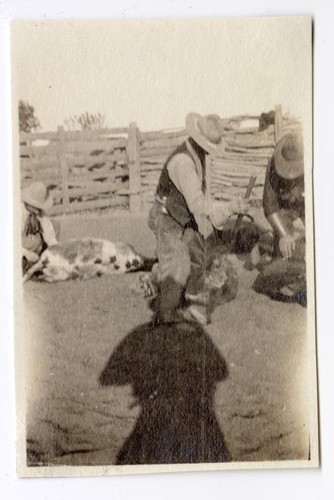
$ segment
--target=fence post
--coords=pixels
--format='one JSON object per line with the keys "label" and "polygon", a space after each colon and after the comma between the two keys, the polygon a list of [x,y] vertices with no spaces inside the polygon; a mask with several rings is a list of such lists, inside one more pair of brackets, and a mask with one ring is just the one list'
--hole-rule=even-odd
{"label": "fence post", "polygon": [[283,132],[283,122],[282,109],[282,105],[276,105],[275,108],[275,144],[277,143],[282,136]]}
{"label": "fence post", "polygon": [[129,124],[128,134],[127,151],[128,155],[129,167],[129,189],[130,193],[129,198],[129,204],[131,213],[136,213],[141,210],[141,182],[140,159],[140,135],[139,130],[135,122]]}
{"label": "fence post", "polygon": [[66,160],[65,137],[64,129],[61,125],[58,128],[59,139],[58,150],[58,158],[59,156],[62,184],[62,203],[64,212],[68,212],[69,206],[69,199],[68,176],[68,168]]}

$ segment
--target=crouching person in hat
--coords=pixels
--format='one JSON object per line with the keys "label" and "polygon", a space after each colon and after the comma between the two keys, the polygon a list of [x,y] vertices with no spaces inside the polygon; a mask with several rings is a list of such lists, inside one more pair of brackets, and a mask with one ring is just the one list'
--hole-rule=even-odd
{"label": "crouching person in hat", "polygon": [[208,321],[208,306],[209,296],[206,284],[206,270],[208,266],[207,238],[213,234],[214,228],[221,229],[228,217],[234,213],[245,212],[249,203],[244,200],[237,200],[229,205],[221,202],[213,202],[206,200],[205,161],[208,154],[215,155],[223,150],[221,120],[216,114],[203,117],[192,112],[186,119],[186,127],[189,137],[168,158],[163,168],[158,185],[155,200],[149,216],[149,226],[156,235],[158,264],[156,271],[159,293],[155,302],[156,310],[156,319],[161,322],[174,322],[181,314],[188,319],[193,319],[205,325]]}
{"label": "crouching person in hat", "polygon": [[267,169],[263,200],[263,205],[265,216],[272,226],[274,235],[273,248],[273,259],[270,264],[265,266],[252,287],[257,291],[278,299],[298,301],[306,306],[306,269],[305,254],[306,250],[305,227],[304,180],[304,163],[302,138],[300,134],[290,133],[285,136],[277,143],[274,154],[269,163]]}
{"label": "crouching person in hat", "polygon": [[44,184],[40,182],[34,182],[23,190],[21,196],[21,228],[22,250],[22,261],[23,275],[36,262],[43,251],[48,247],[57,243],[57,239],[56,232],[59,232],[59,226],[53,224],[49,218],[45,215],[45,211],[52,206],[53,201]]}

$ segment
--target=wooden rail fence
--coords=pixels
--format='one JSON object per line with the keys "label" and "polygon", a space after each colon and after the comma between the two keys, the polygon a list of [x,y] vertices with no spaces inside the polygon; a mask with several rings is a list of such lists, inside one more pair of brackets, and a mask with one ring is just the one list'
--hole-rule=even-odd
{"label": "wooden rail fence", "polygon": [[[140,132],[136,124],[132,122],[129,127],[98,130],[66,131],[60,126],[56,132],[20,133],[20,153],[21,187],[25,187],[33,181],[38,180],[44,182],[54,196],[54,205],[49,213],[52,215],[105,208],[120,208],[127,209],[134,213],[148,209],[152,204],[158,180],[164,163],[169,154],[187,138],[185,129],[148,132]],[[301,126],[298,120],[282,114],[282,106],[276,106],[275,121],[259,132],[259,116],[240,116],[222,120],[224,129],[225,151],[219,158],[208,158],[208,197],[228,201],[235,195],[243,193],[248,183],[250,175],[257,175],[256,183],[253,191],[255,198],[261,201],[267,163],[274,150],[275,142],[286,132],[292,130],[300,130]]]}

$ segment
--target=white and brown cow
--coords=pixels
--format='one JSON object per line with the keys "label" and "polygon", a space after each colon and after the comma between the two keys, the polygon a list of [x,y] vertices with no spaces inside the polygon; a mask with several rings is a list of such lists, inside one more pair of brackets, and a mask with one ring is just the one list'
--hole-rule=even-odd
{"label": "white and brown cow", "polygon": [[130,245],[120,242],[113,242],[101,239],[87,237],[82,239],[74,239],[48,247],[42,254],[38,262],[31,267],[26,273],[23,278],[23,282],[27,281],[35,274],[40,280],[49,282],[64,281],[71,279],[87,279],[105,274],[119,274],[144,269],[148,259],[144,258],[135,251]]}

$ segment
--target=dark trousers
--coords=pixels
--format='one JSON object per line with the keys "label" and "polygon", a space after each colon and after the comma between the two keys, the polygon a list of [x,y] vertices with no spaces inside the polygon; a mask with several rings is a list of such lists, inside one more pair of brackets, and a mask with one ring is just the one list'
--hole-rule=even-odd
{"label": "dark trousers", "polygon": [[209,299],[205,284],[207,261],[206,242],[199,232],[191,227],[184,228],[168,214],[162,212],[159,206],[154,206],[150,212],[149,225],[156,235],[157,241],[157,253],[158,263],[157,278],[159,287],[158,312],[163,318],[172,318],[178,308],[190,304],[197,308],[201,314],[206,316],[206,312]]}
{"label": "dark trousers", "polygon": [[[279,234],[274,234],[273,255],[273,260],[268,264],[264,265],[259,275],[253,285],[253,289],[259,293],[265,294],[274,299],[283,300],[296,300],[303,305],[306,305],[307,300],[306,277],[306,247],[305,232],[295,227],[293,222],[297,219],[295,215],[292,211],[286,210],[281,210],[280,214],[289,232],[299,237],[296,241],[296,246],[291,258],[285,260],[279,251]],[[287,297],[281,293],[281,289],[286,286],[290,287],[292,295]]]}
{"label": "dark trousers", "polygon": [[[29,261],[24,257],[22,259],[22,273],[23,275],[28,271],[30,267],[32,267],[33,263]],[[59,240],[60,234],[60,222],[58,221],[52,220],[52,224],[54,229],[57,240]],[[35,252],[40,256],[44,251],[47,247],[46,243],[43,239],[43,235],[41,235],[42,243],[39,248]]]}

